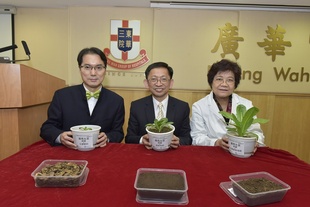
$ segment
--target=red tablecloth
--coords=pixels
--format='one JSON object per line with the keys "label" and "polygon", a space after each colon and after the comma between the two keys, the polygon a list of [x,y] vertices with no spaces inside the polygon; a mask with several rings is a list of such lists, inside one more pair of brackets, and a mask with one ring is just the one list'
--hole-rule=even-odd
{"label": "red tablecloth", "polygon": [[[267,171],[292,187],[281,202],[263,206],[300,207],[308,206],[310,175],[310,165],[300,160],[288,152],[269,148],[259,148],[254,156],[244,159],[234,157],[221,149],[216,147],[181,146],[179,149],[160,152],[145,149],[143,145],[133,144],[115,144],[109,143],[107,147],[94,149],[93,151],[83,152],[69,149],[62,146],[56,147],[51,147],[43,141],[39,141],[14,155],[0,162],[0,207],[21,206],[31,207],[54,206],[70,206],[74,207],[85,206],[89,207],[96,206],[122,207],[126,206],[159,206],[155,204],[141,204],[136,201],[136,191],[134,187],[136,172],[139,168],[181,169],[187,173],[189,206],[198,207],[202,206],[221,207],[240,206],[227,196],[219,186],[220,182],[229,181],[229,175],[263,171]],[[90,171],[85,185],[75,188],[37,188],[30,174],[42,161],[47,159],[87,160]]]}

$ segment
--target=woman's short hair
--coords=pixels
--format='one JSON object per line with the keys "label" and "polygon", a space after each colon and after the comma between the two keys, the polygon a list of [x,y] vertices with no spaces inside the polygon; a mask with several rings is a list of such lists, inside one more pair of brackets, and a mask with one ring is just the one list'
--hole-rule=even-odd
{"label": "woman's short hair", "polygon": [[207,76],[208,78],[208,82],[211,88],[212,88],[212,83],[214,79],[214,78],[218,72],[230,71],[234,74],[235,82],[235,88],[237,88],[240,82],[241,76],[241,70],[240,66],[236,63],[226,59],[222,59],[222,60],[217,62],[213,64],[208,72]]}

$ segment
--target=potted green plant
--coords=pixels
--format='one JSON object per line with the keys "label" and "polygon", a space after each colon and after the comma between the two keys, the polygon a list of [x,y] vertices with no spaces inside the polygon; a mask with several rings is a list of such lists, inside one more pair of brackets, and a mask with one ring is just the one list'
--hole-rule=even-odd
{"label": "potted green plant", "polygon": [[159,120],[155,119],[153,123],[150,123],[146,124],[146,130],[148,134],[151,145],[152,143],[152,148],[157,151],[164,151],[168,149],[170,149],[169,148],[175,127],[173,126],[173,122],[169,122],[167,118],[163,118]]}
{"label": "potted green plant", "polygon": [[257,123],[263,124],[268,122],[270,120],[255,117],[259,110],[257,107],[253,106],[247,110],[244,105],[241,104],[236,107],[236,114],[230,113],[223,111],[218,112],[225,117],[228,118],[232,121],[227,127],[227,134],[229,141],[229,150],[232,155],[243,158],[250,157],[255,147],[256,142],[258,137],[255,133],[248,131],[251,125]]}

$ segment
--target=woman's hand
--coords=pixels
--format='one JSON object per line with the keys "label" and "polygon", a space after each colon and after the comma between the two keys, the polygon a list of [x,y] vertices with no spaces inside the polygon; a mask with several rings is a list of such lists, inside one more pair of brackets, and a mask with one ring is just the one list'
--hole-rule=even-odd
{"label": "woman's hand", "polygon": [[259,145],[259,144],[260,143],[256,142],[254,149],[252,153],[253,156],[257,150],[257,149]]}
{"label": "woman's hand", "polygon": [[219,139],[215,142],[215,146],[219,146],[225,150],[228,151],[229,149],[228,138],[226,137],[221,137],[223,138]]}

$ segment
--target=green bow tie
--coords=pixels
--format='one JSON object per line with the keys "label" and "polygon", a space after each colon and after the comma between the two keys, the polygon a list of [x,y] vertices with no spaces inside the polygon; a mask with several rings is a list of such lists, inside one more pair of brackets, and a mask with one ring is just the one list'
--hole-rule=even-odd
{"label": "green bow tie", "polygon": [[100,94],[100,90],[97,91],[93,93],[88,91],[86,93],[86,97],[88,101],[91,97],[95,97],[93,98],[98,99]]}

